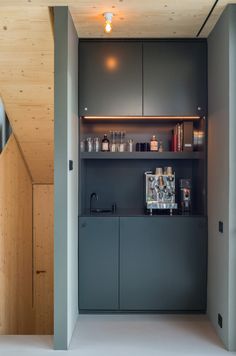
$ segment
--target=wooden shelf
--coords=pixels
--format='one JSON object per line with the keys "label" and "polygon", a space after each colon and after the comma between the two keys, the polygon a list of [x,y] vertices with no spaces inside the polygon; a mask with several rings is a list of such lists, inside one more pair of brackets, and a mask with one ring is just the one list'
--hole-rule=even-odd
{"label": "wooden shelf", "polygon": [[130,152],[122,152],[124,153],[116,152],[84,152],[80,153],[80,158],[83,159],[166,159],[178,159],[176,160],[185,159],[201,159],[205,158],[203,152]]}

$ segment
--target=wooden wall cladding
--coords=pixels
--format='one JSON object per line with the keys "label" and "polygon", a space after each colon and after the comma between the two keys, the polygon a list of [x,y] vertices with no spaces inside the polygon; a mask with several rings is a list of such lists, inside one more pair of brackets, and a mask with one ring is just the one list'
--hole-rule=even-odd
{"label": "wooden wall cladding", "polygon": [[54,154],[53,150],[54,110],[54,46],[50,12],[47,6],[38,7],[5,6],[1,7],[0,26],[0,45],[1,49],[0,56],[0,91],[9,120],[30,171],[34,183],[48,184],[53,183]]}
{"label": "wooden wall cladding", "polygon": [[32,282],[33,278],[32,273],[32,182],[14,136],[12,135],[0,156],[0,334],[28,334],[32,333],[33,327],[33,297],[32,292],[33,286]]}
{"label": "wooden wall cladding", "polygon": [[53,252],[54,248],[53,229],[54,220],[53,193],[53,185],[33,185],[33,211],[34,245],[34,303],[35,315],[34,319],[35,325],[35,334],[53,334],[53,275]]}

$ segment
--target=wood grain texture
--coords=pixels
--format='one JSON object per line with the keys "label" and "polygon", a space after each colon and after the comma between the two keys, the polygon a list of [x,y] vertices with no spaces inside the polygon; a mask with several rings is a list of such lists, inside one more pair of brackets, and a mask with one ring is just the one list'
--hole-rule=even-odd
{"label": "wood grain texture", "polygon": [[[214,0],[183,0],[179,1],[167,0],[149,0],[145,1],[135,0],[111,0],[104,2],[97,0],[83,0],[79,1],[75,0],[1,0],[0,27],[0,94],[3,98],[10,121],[32,175],[34,183],[53,183],[53,133],[54,101],[53,97],[54,61],[54,50],[51,12],[49,11],[48,6],[55,6],[68,5],[75,23],[80,38],[166,38],[195,37],[214,3]],[[199,37],[207,37],[211,31],[225,7],[229,3],[236,3],[236,1],[220,0]],[[112,33],[108,35],[103,32],[104,21],[103,14],[106,10],[114,13]]]}
{"label": "wood grain texture", "polygon": [[[101,38],[106,37],[110,38],[121,37],[164,37],[195,37],[216,0],[183,0],[179,1],[169,0],[148,0],[144,1],[138,0],[110,0],[101,2],[100,0],[79,0],[81,1],[73,0],[2,0],[1,5],[8,5],[33,7],[38,6],[69,6],[79,35],[79,37],[96,37]],[[220,0],[202,32],[200,37],[207,37],[211,31],[225,7],[229,3],[236,3],[236,0]],[[113,30],[111,34],[106,35],[103,30],[104,19],[102,14],[107,11],[114,12],[113,25]]]}
{"label": "wood grain texture", "polygon": [[53,140],[54,118],[54,49],[52,28],[50,18],[50,13],[48,7],[6,7],[1,7],[0,22],[0,95],[2,96],[7,114],[14,132],[32,176],[34,183],[53,183]]}
{"label": "wood grain texture", "polygon": [[54,192],[53,185],[33,185],[33,209],[34,243],[34,286],[35,326],[34,330],[35,334],[53,334],[53,279],[54,275],[53,270],[53,258],[54,244],[53,240],[54,220],[53,206],[54,202],[53,195]]}
{"label": "wood grain texture", "polygon": [[28,172],[15,139],[12,135],[0,156],[0,334],[31,334],[33,329],[32,289],[32,183]]}
{"label": "wood grain texture", "polygon": [[[212,0],[186,0],[177,1],[167,0],[151,0],[143,1],[131,0],[102,2],[98,0],[93,1],[92,7],[88,0],[82,0],[79,5],[71,4],[70,9],[80,37],[111,37],[115,38],[117,37],[160,38],[173,37],[177,38],[184,37],[195,37],[211,6]],[[113,28],[112,33],[108,35],[104,33],[104,20],[103,13],[107,11],[114,13],[113,22]]]}

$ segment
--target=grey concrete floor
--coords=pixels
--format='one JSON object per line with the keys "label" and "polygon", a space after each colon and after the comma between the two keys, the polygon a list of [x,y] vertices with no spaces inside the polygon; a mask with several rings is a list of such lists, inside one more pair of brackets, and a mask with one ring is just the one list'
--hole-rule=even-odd
{"label": "grey concrete floor", "polygon": [[191,316],[175,315],[80,315],[78,324],[73,337],[70,349],[68,352],[52,350],[52,336],[0,336],[0,356],[5,355],[11,356],[20,354],[25,355],[38,355],[42,356],[50,354],[57,355],[66,354],[82,356],[156,356],[189,355],[210,356],[236,355],[236,353],[226,351],[216,334],[206,316],[198,315]]}

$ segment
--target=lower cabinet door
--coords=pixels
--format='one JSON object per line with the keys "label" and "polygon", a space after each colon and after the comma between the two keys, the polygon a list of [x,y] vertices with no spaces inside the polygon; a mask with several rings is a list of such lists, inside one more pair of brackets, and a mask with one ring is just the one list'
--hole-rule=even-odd
{"label": "lower cabinet door", "polygon": [[148,217],[120,218],[120,310],[154,310],[171,311],[178,310],[201,311],[205,309],[206,305],[206,258],[207,246],[206,223],[205,218],[197,217],[158,217]]}
{"label": "lower cabinet door", "polygon": [[118,309],[118,261],[119,239],[119,218],[107,217],[82,217],[79,221],[79,308],[86,310],[114,310]]}

